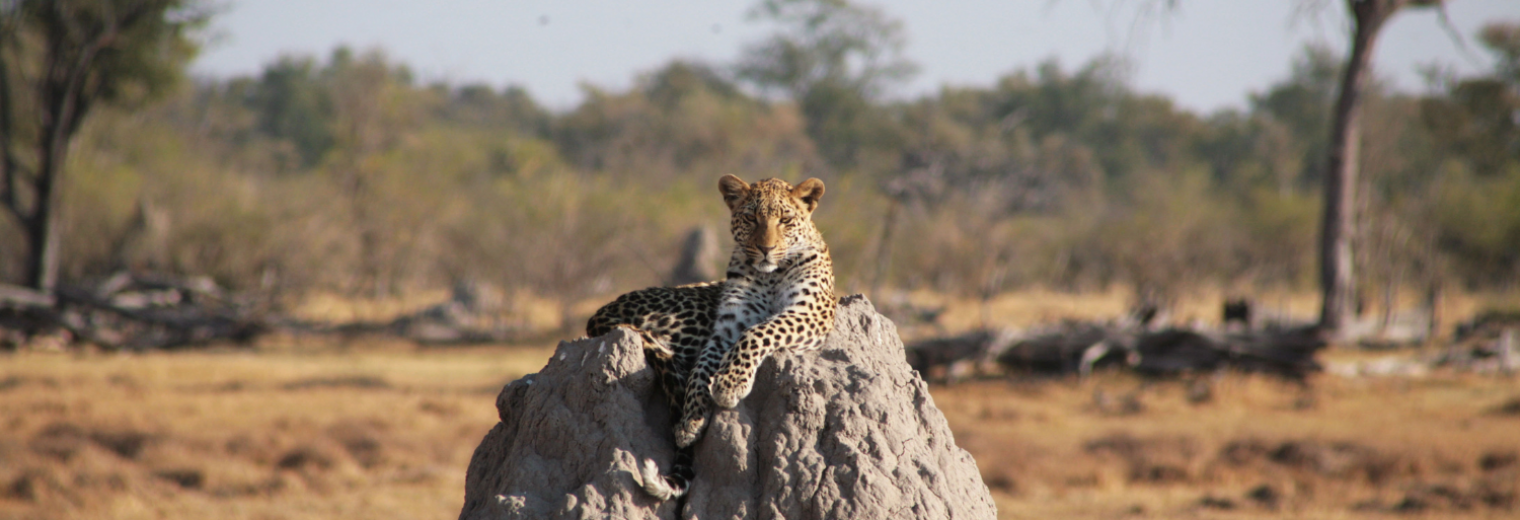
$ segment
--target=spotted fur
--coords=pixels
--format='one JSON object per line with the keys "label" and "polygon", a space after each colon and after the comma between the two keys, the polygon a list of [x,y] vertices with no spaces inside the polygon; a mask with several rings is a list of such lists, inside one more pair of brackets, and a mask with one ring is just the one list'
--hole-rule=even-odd
{"label": "spotted fur", "polygon": [[587,335],[598,336],[620,326],[633,329],[644,339],[646,359],[660,375],[661,385],[679,419],[673,428],[679,456],[666,478],[655,478],[653,466],[644,468],[645,490],[664,499],[683,494],[692,475],[692,446],[702,436],[713,403],[730,409],[752,391],[755,375],[761,363],[773,352],[817,349],[833,327],[836,302],[830,252],[810,218],[824,192],[823,182],[811,178],[794,187],[779,179],[766,179],[751,185],[731,175],[720,178],[719,189],[731,211],[731,229],[736,244],[724,280],[671,288],[651,288],[626,294],[599,310],[587,324]]}

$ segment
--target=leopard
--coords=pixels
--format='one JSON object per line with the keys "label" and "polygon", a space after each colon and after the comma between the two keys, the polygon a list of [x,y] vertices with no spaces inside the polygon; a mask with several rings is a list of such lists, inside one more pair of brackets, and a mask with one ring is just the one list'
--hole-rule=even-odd
{"label": "leopard", "polygon": [[713,406],[730,410],[753,391],[757,372],[764,361],[775,352],[809,351],[819,348],[833,328],[837,303],[831,256],[827,245],[811,219],[825,191],[824,182],[812,177],[794,186],[774,177],[750,184],[733,175],[724,175],[717,185],[730,214],[730,227],[735,244],[723,280],[672,287],[653,287],[624,294],[599,309],[587,322],[586,334],[592,338],[622,327],[642,337],[646,362],[654,371],[675,417],[673,433],[678,455],[666,475],[661,476],[651,460],[641,469],[645,491],[661,500],[683,496],[694,476],[694,446],[703,435]]}

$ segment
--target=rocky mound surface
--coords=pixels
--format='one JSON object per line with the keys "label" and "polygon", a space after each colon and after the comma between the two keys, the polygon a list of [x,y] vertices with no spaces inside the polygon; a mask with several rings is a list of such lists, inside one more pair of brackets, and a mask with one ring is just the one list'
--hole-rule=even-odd
{"label": "rocky mound surface", "polygon": [[508,384],[497,397],[500,423],[483,438],[470,463],[461,520],[563,518],[992,519],[996,508],[970,454],[955,445],[950,429],[921,378],[908,366],[896,327],[860,295],[842,299],[834,331],[819,351],[776,355],[762,364],[753,393],[735,409],[716,412],[696,451],[696,475],[681,512],[678,500],[658,501],[646,495],[640,485],[640,466],[651,460],[666,469],[675,456],[670,414],[651,370],[646,368],[640,338],[621,329],[602,337],[562,343],[543,370]]}

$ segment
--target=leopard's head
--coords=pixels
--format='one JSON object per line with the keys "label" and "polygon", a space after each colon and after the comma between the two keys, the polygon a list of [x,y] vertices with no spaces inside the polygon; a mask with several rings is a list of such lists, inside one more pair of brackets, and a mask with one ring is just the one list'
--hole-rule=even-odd
{"label": "leopard's head", "polygon": [[719,180],[719,189],[732,214],[731,225],[736,247],[743,252],[745,261],[757,270],[767,273],[775,271],[788,256],[811,244],[818,235],[810,218],[825,190],[823,182],[815,178],[808,179],[795,187],[780,179],[765,179],[751,185],[732,175],[727,175]]}

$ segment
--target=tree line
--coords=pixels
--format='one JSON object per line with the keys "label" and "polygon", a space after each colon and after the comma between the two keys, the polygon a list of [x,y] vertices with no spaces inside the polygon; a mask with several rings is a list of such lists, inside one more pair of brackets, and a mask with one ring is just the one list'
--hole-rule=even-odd
{"label": "tree line", "polygon": [[[115,34],[123,13],[85,9],[133,2],[5,2],[0,64],[6,217],[0,227],[0,280],[30,284],[39,274],[39,237],[56,234],[56,278],[85,281],[121,270],[206,274],[231,287],[283,297],[316,290],[386,296],[478,279],[571,302],[582,297],[660,283],[689,227],[725,222],[711,185],[718,176],[824,178],[831,188],[816,217],[832,246],[842,289],[921,288],[981,298],[1029,285],[1084,290],[1126,283],[1142,298],[1164,303],[1199,287],[1308,289],[1314,286],[1331,120],[1345,59],[1321,47],[1304,48],[1287,76],[1251,95],[1245,108],[1198,114],[1127,84],[1123,60],[1108,56],[1073,66],[1052,60],[1004,75],[991,85],[950,86],[911,100],[885,96],[911,74],[901,24],[880,10],[840,1],[766,0],[753,13],[776,31],[747,47],[734,64],[675,61],[641,74],[626,91],[587,86],[581,103],[567,110],[549,110],[523,88],[424,82],[379,50],[336,49],[326,56],[283,56],[244,78],[183,78],[183,67],[204,17],[183,1],[151,3],[162,24],[130,34],[155,43],[128,54],[102,43],[93,68],[80,72],[99,107],[61,120],[22,86],[70,75],[46,69],[48,42]],[[1375,298],[1379,290],[1513,289],[1520,260],[1520,23],[1493,23],[1477,36],[1492,67],[1468,78],[1433,69],[1423,93],[1395,92],[1372,77],[1365,89],[1354,236],[1357,298]],[[97,20],[90,34],[46,21],[67,15]],[[59,158],[67,174],[56,188],[37,183]],[[62,199],[51,231],[38,227],[43,206]],[[60,132],[73,144],[61,152],[43,138]]]}

